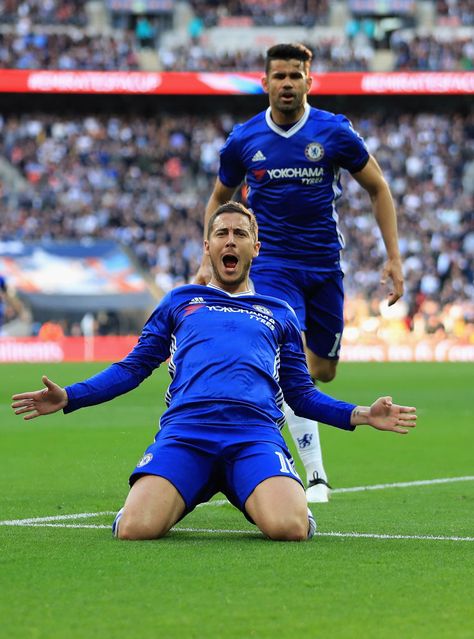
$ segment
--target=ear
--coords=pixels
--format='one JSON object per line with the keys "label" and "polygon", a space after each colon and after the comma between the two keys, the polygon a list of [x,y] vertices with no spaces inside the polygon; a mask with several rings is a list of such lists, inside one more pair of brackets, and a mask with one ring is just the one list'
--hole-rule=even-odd
{"label": "ear", "polygon": [[307,93],[309,93],[312,86],[313,79],[310,72],[308,72],[307,79],[306,78]]}
{"label": "ear", "polygon": [[209,244],[208,240],[204,240],[204,253],[205,255],[209,255]]}
{"label": "ear", "polygon": [[259,255],[259,251],[261,246],[261,242],[257,241],[254,246],[254,250],[253,257],[257,257]]}
{"label": "ear", "polygon": [[264,75],[263,77],[262,75],[261,82],[262,86],[266,94],[267,92],[268,94],[268,79],[266,75]]}

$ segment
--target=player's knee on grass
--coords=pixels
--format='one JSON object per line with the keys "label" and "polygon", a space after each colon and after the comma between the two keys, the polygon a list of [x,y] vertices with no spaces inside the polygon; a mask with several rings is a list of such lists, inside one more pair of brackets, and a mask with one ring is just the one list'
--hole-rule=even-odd
{"label": "player's knee on grass", "polygon": [[277,515],[269,516],[268,514],[259,526],[262,532],[270,539],[276,541],[305,541],[308,537],[309,523],[307,513],[305,512],[301,515],[297,513],[281,516]]}
{"label": "player's knee on grass", "polygon": [[167,534],[171,526],[164,522],[160,523],[159,524],[150,520],[146,521],[135,518],[124,512],[117,525],[117,529],[115,535],[118,539],[125,540],[147,540],[158,539]]}

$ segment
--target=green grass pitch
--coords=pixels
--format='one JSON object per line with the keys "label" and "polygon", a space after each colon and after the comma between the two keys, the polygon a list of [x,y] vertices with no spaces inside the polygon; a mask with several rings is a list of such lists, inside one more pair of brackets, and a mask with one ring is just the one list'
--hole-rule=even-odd
{"label": "green grass pitch", "polygon": [[[168,377],[164,367],[138,389],[110,403],[66,416],[61,414],[26,422],[12,414],[9,397],[15,392],[39,388],[41,373],[64,385],[98,371],[103,365],[1,365],[2,397],[0,404],[0,635],[6,639],[161,638],[382,639],[466,639],[474,637],[473,579],[474,551],[474,424],[472,408],[473,364],[341,364],[337,380],[323,388],[333,395],[363,404],[389,392],[397,402],[418,406],[419,426],[406,437],[376,432],[364,426],[349,434],[323,425],[321,431],[327,469],[336,490],[329,505],[313,506],[320,533],[309,543],[278,543],[266,541],[234,508],[225,504],[199,507],[163,540],[137,543],[115,541],[110,534],[111,513],[120,508],[126,495],[128,474],[155,433]],[[472,476],[470,480],[347,492],[343,488]],[[44,525],[5,525],[6,521],[49,517],[56,517]],[[57,517],[91,513],[82,519]]]}

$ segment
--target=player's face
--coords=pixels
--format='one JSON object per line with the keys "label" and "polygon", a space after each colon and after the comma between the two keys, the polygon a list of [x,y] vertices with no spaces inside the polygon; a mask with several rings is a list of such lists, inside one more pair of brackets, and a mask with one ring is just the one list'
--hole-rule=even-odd
{"label": "player's face", "polygon": [[257,256],[260,245],[253,236],[249,218],[241,213],[223,213],[216,218],[211,233],[205,243],[205,253],[209,256],[212,269],[211,283],[233,293],[242,292],[248,289],[248,276],[252,259]]}
{"label": "player's face", "polygon": [[303,115],[306,103],[306,96],[310,89],[312,81],[311,76],[307,73],[304,62],[294,59],[289,60],[272,60],[267,74],[262,80],[262,85],[269,96],[269,100],[272,112],[272,117],[277,124],[284,124],[297,121]]}

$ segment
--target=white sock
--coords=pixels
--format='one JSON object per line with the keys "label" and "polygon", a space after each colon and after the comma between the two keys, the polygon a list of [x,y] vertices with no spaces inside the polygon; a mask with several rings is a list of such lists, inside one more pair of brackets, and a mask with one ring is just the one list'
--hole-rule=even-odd
{"label": "white sock", "polygon": [[318,426],[317,422],[313,421],[297,416],[289,406],[285,404],[285,414],[289,430],[295,443],[298,453],[305,468],[308,481],[314,478],[315,471],[317,476],[327,481],[327,476],[323,466],[322,455]]}

